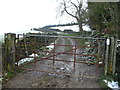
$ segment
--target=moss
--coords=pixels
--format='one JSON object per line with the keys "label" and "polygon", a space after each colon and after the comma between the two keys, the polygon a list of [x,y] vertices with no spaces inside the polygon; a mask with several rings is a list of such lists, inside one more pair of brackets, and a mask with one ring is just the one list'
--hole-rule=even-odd
{"label": "moss", "polygon": [[7,75],[8,80],[9,79],[13,77],[15,74],[14,72],[8,72]]}
{"label": "moss", "polygon": [[100,78],[99,83],[102,88],[108,88],[107,84],[103,81],[104,79],[105,81],[106,77],[105,75],[102,75],[98,78]]}
{"label": "moss", "polygon": [[15,76],[15,72],[8,72],[6,73],[5,73],[3,77],[2,82],[3,83],[7,82],[7,81]]}

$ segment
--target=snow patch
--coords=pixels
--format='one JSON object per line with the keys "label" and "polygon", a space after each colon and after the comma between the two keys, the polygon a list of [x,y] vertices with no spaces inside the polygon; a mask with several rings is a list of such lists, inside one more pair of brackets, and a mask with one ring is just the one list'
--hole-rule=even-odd
{"label": "snow patch", "polygon": [[111,82],[106,80],[102,80],[107,84],[107,86],[113,89],[114,90],[119,90],[120,88],[118,85],[118,84],[117,80],[116,82],[114,81]]}
{"label": "snow patch", "polygon": [[89,44],[91,42],[85,42],[85,44]]}
{"label": "snow patch", "polygon": [[117,47],[120,47],[120,44],[118,44]]}
{"label": "snow patch", "polygon": [[45,54],[48,55],[49,55],[49,53]]}
{"label": "snow patch", "polygon": [[102,62],[99,62],[99,64],[102,64]]}
{"label": "snow patch", "polygon": [[28,55],[31,57],[29,58],[25,58],[21,59],[18,63],[18,66],[26,62],[29,62],[33,60],[35,58],[33,57],[38,57],[38,55],[33,53],[34,54]]}
{"label": "snow patch", "polygon": [[62,67],[61,70],[62,70],[66,69]]}
{"label": "snow patch", "polygon": [[18,63],[18,66],[26,62],[29,62],[33,60],[35,58],[23,58],[25,59],[21,59]]}
{"label": "snow patch", "polygon": [[28,56],[32,57],[38,57],[38,54],[34,54],[34,53]]}
{"label": "snow patch", "polygon": [[[54,45],[45,46],[50,49],[48,50],[50,51],[54,48]],[[50,43],[53,44],[55,43]]]}
{"label": "snow patch", "polygon": [[86,46],[90,47],[90,43],[89,45]]}
{"label": "snow patch", "polygon": [[3,78],[1,76],[0,78],[0,82],[2,82]]}

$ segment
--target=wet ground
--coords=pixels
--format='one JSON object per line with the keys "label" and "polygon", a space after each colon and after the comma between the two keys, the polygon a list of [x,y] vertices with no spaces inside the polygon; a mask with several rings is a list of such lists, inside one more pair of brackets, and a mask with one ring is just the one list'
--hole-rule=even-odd
{"label": "wet ground", "polygon": [[[97,78],[101,73],[101,68],[100,68],[96,65],[90,65],[90,66],[86,64],[82,63],[76,63],[74,69],[74,64],[73,62],[69,62],[55,61],[53,66],[53,61],[51,60],[45,59],[47,60],[41,60],[34,65],[30,67],[31,69],[31,70],[35,69],[36,71],[25,71],[21,73],[19,73],[13,78],[3,85],[4,88],[100,88],[99,81],[99,79]],[[55,55],[58,53],[54,53],[55,57],[52,57],[49,59],[56,58],[54,59],[74,61],[74,55],[69,55],[63,54]],[[59,38],[58,43],[60,42],[61,45],[65,45],[66,43],[66,41],[70,41],[71,45],[74,45],[75,43],[76,42],[72,39],[68,38],[69,39]],[[55,49],[56,52],[65,52],[65,50],[66,50],[64,46],[56,46]],[[82,53],[82,49],[80,48],[78,49],[76,49],[76,53]],[[76,60],[81,58],[76,56]],[[47,73],[49,72],[56,72],[54,73]],[[43,58],[47,57],[48,56],[44,56]],[[73,49],[75,48],[73,47],[72,47]],[[71,51],[74,52],[74,51],[75,50]],[[43,72],[40,72],[41,71]],[[48,72],[45,72],[46,71]]]}

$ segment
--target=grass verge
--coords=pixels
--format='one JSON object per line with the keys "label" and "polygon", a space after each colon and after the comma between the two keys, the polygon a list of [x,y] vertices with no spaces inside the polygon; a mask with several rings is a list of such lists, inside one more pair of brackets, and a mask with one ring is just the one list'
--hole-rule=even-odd
{"label": "grass verge", "polygon": [[103,81],[105,80],[110,81],[108,82],[117,81],[117,76],[115,75],[110,75],[104,76],[106,75],[101,75],[100,77],[100,81],[99,82],[101,87],[104,88],[109,88],[105,82]]}

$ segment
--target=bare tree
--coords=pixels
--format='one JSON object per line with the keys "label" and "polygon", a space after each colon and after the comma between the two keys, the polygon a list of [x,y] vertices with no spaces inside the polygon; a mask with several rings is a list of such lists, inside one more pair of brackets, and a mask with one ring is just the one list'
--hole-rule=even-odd
{"label": "bare tree", "polygon": [[80,30],[82,33],[83,30],[82,25],[83,27],[83,23],[85,20],[86,13],[85,15],[86,11],[86,8],[83,7],[83,0],[62,0],[60,3],[59,10],[60,8],[61,15],[66,14],[74,18],[78,24],[79,28],[79,32]]}

